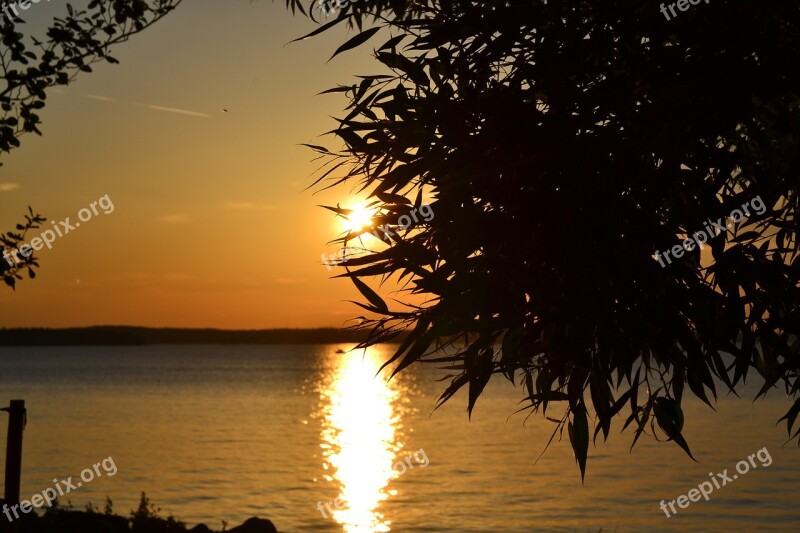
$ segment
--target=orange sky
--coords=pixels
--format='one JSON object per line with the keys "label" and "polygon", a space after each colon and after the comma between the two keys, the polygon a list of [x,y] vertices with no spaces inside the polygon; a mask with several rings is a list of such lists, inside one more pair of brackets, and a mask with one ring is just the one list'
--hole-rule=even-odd
{"label": "orange sky", "polygon": [[[330,280],[331,273],[320,262],[320,254],[336,252],[324,244],[340,232],[340,222],[316,204],[347,203],[349,188],[316,195],[302,190],[313,181],[313,154],[298,143],[335,144],[317,135],[336,126],[330,116],[339,114],[345,103],[343,95],[314,95],[338,83],[350,83],[354,74],[375,73],[368,46],[325,62],[345,36],[344,30],[290,46],[285,43],[317,27],[311,20],[288,13],[282,0],[271,2],[189,0],[159,23],[111,52],[122,64],[102,64],[70,86],[51,91],[42,115],[44,137],[23,136],[22,147],[3,157],[0,172],[0,231],[10,231],[30,206],[56,223],[68,216],[74,225],[79,211],[107,194],[115,206],[112,214],[100,213],[38,253],[41,264],[37,280],[20,282],[15,292],[0,289],[0,326],[73,326],[107,324],[183,327],[251,328],[338,326],[361,311],[343,300],[357,298],[357,292],[347,280]],[[61,13],[66,6],[57,3],[36,5],[34,25]]]}

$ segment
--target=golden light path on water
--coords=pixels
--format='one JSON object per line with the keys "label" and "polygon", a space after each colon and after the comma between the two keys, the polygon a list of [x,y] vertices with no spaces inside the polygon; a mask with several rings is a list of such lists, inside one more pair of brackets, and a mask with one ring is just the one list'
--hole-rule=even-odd
{"label": "golden light path on water", "polygon": [[380,511],[380,504],[397,491],[388,490],[389,481],[398,475],[392,466],[399,449],[398,432],[400,425],[400,393],[396,379],[388,383],[385,373],[377,374],[381,364],[380,354],[374,350],[360,351],[336,355],[334,361],[335,366],[320,390],[323,420],[322,443],[323,467],[328,481],[339,485],[339,508],[332,509],[333,519],[342,525],[346,533],[390,532],[390,523]]}

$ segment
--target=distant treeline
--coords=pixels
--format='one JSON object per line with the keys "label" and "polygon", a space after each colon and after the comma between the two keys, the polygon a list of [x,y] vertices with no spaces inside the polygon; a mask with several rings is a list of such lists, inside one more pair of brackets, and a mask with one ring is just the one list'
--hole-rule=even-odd
{"label": "distant treeline", "polygon": [[123,326],[98,326],[92,327],[59,329],[41,328],[28,328],[0,329],[0,346],[22,346],[71,345],[75,346],[98,345],[142,345],[165,344],[317,344],[358,342],[365,339],[366,332],[357,333],[353,331],[333,328],[307,329],[230,330],[203,329],[154,328]]}

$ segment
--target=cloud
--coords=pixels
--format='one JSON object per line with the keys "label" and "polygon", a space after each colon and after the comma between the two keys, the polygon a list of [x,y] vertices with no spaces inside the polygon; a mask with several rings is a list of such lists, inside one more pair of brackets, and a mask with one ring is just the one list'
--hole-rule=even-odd
{"label": "cloud", "polygon": [[146,104],[135,102],[131,102],[135,105],[148,108],[154,110],[186,115],[204,118],[211,118],[212,116],[208,114],[194,111],[170,107],[154,105],[152,104]]}
{"label": "cloud", "polygon": [[269,211],[277,209],[277,206],[268,204],[260,204],[253,202],[228,202],[225,206],[226,210],[227,209],[242,211]]}
{"label": "cloud", "polygon": [[199,278],[193,275],[186,274],[180,273],[168,273],[163,275],[163,279],[168,282],[175,283],[195,283],[199,281]]}
{"label": "cloud", "polygon": [[117,101],[113,98],[104,96],[88,94],[86,96],[91,99],[95,100],[111,102]]}
{"label": "cloud", "polygon": [[120,102],[154,110],[205,118],[212,118],[212,115],[200,112],[170,107],[144,103],[122,100],[118,100],[114,98],[100,95],[86,94],[85,96],[90,99],[95,100],[109,102]]}
{"label": "cloud", "polygon": [[20,188],[20,185],[17,183],[7,182],[3,182],[1,183],[0,184],[0,192],[9,192],[14,190]]}
{"label": "cloud", "polygon": [[184,223],[188,222],[191,218],[188,214],[179,213],[181,214],[172,214],[160,216],[158,219],[159,221],[167,223]]}
{"label": "cloud", "polygon": [[291,285],[304,283],[306,280],[303,278],[280,277],[275,279],[275,282],[281,284],[291,284]]}

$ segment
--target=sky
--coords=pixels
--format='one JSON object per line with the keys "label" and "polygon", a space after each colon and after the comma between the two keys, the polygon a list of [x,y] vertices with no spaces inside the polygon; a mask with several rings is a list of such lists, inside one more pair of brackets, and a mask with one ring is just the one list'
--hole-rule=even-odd
{"label": "sky", "polygon": [[[0,327],[131,325],[159,327],[212,327],[230,329],[342,326],[360,311],[346,300],[359,298],[350,281],[336,278],[321,262],[321,255],[336,253],[336,247],[326,245],[342,231],[342,221],[317,205],[353,202],[349,185],[319,195],[307,190],[315,175],[314,154],[299,143],[337,145],[335,139],[319,135],[336,127],[332,117],[340,114],[347,101],[341,94],[316,95],[339,83],[353,84],[354,75],[378,72],[367,46],[326,61],[346,37],[345,29],[293,44],[286,43],[318,27],[313,21],[288,11],[283,0],[234,1],[187,0],[164,19],[111,51],[121,64],[100,64],[68,86],[51,90],[41,115],[43,136],[25,135],[21,147],[3,156],[0,171],[0,231],[10,231],[21,221],[29,205],[48,219],[40,232],[69,217],[74,228],[37,254],[41,265],[36,279],[19,282],[16,291],[0,289]],[[66,9],[64,2],[32,4],[26,31],[34,31]],[[83,211],[85,221],[77,228],[78,214],[106,195],[114,210]]]}

